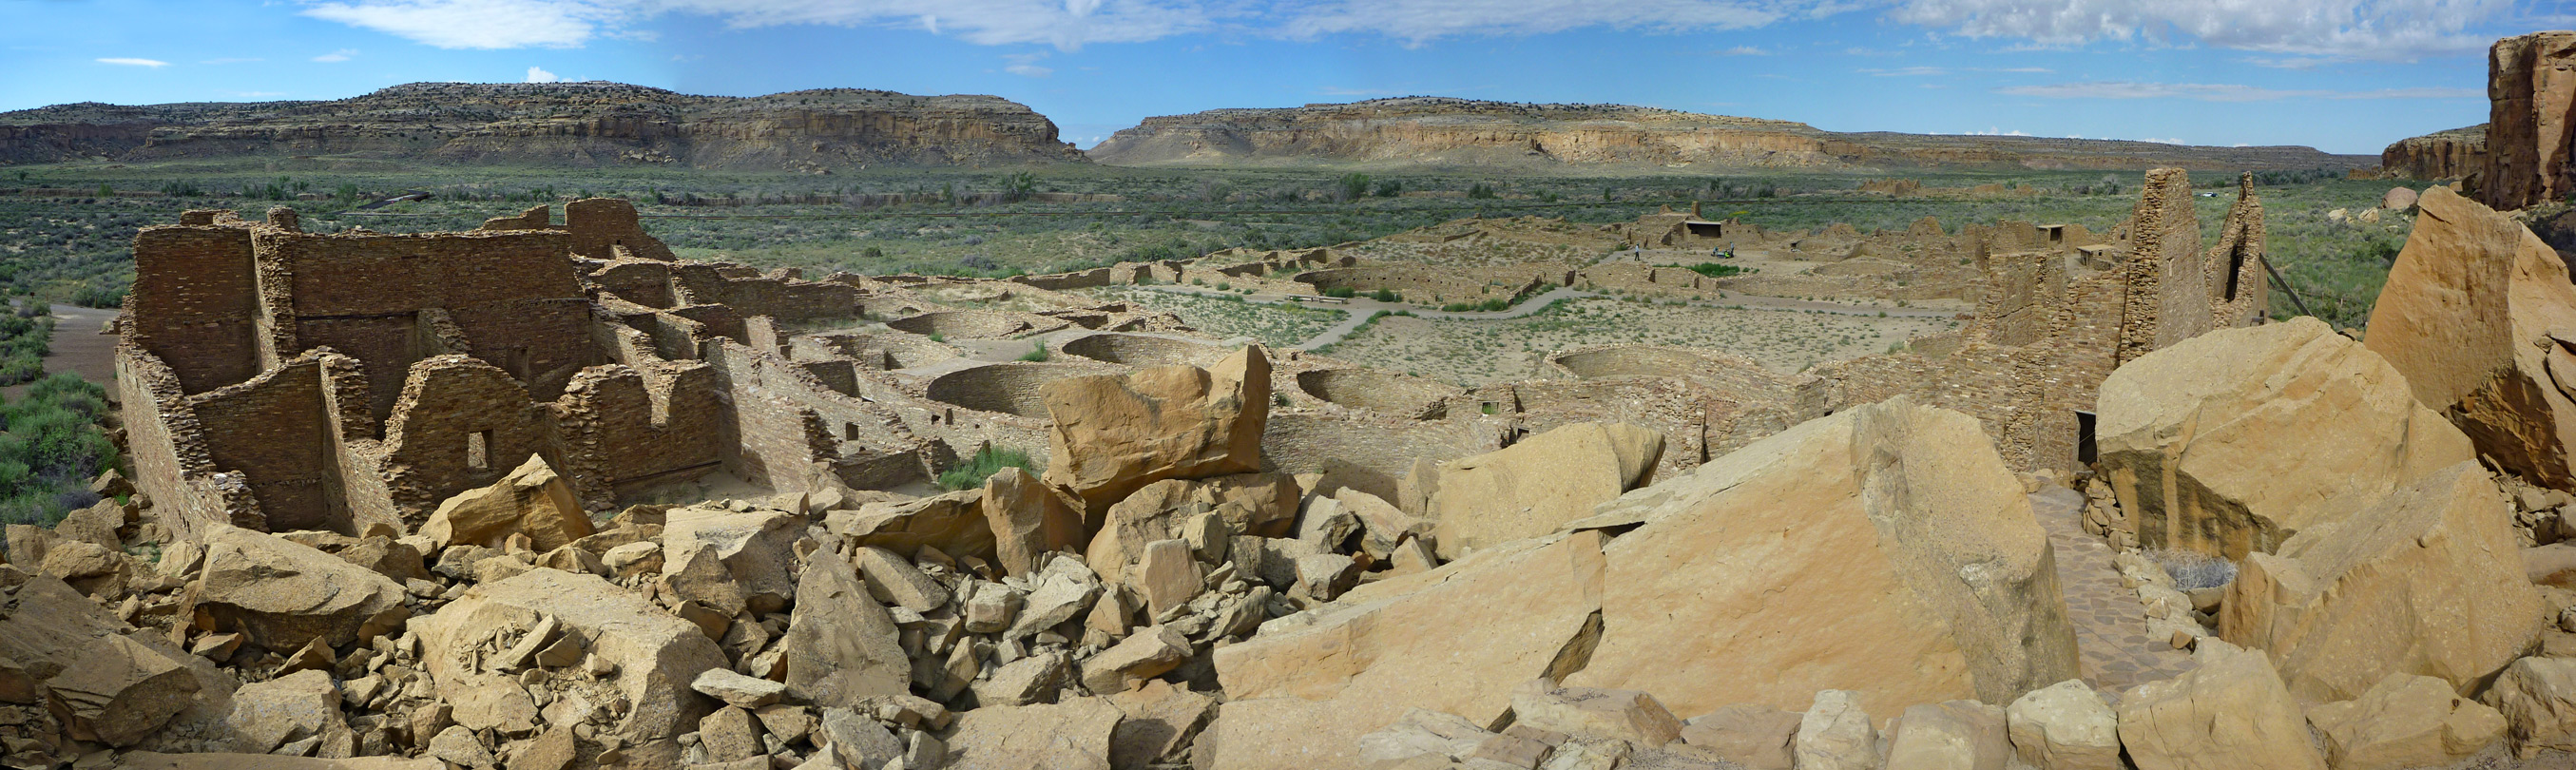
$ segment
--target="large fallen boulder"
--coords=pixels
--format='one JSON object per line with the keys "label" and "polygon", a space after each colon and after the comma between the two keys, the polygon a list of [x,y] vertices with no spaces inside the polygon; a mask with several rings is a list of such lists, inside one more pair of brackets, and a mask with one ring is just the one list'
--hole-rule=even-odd
{"label": "large fallen boulder", "polygon": [[448,764],[433,758],[366,757],[362,758],[330,759],[240,753],[202,753],[168,754],[149,752],[131,752],[118,757],[121,767],[127,770],[446,770]]}
{"label": "large fallen boulder", "polygon": [[1214,663],[1228,700],[1199,742],[1218,770],[1252,770],[1351,766],[1361,736],[1380,729],[1418,708],[1462,716],[1477,724],[1493,724],[1509,709],[1514,688],[1536,677],[1559,678],[1599,630],[1596,617],[1602,586],[1602,535],[1587,531],[1543,540],[1513,541],[1432,570],[1364,585],[1330,604],[1264,624],[1252,639],[1216,649]]}
{"label": "large fallen boulder", "polygon": [[791,572],[795,542],[806,535],[806,520],[803,516],[775,510],[732,511],[708,506],[669,511],[662,532],[663,572],[673,589],[686,598],[698,601],[731,616],[749,610],[755,613],[773,612],[783,607],[794,594],[797,577]]}
{"label": "large fallen boulder", "polygon": [[316,747],[319,757],[340,758],[351,755],[355,739],[341,712],[342,693],[326,671],[306,670],[271,680],[246,685],[235,691],[225,722],[232,733],[232,747],[246,753],[265,754],[288,742],[316,736],[324,738]]}
{"label": "large fallen boulder", "polygon": [[495,484],[455,495],[440,504],[418,531],[441,548],[465,543],[499,548],[512,534],[527,534],[537,552],[547,552],[593,534],[594,528],[572,488],[539,456],[533,456]]}
{"label": "large fallen boulder", "polygon": [[1086,510],[1099,510],[1143,486],[1162,479],[1192,478],[1258,471],[1261,467],[1260,446],[1271,398],[1270,362],[1260,345],[1245,347],[1206,370],[1188,366],[1153,367],[1126,374],[1068,377],[1047,382],[1039,389],[1050,416],[1050,465],[1042,476],[1047,483],[1070,490],[1085,503]]}
{"label": "large fallen boulder", "polygon": [[2506,470],[2553,488],[2576,489],[2576,474],[2569,469],[2568,442],[2576,433],[2576,338],[2576,287],[2559,255],[2521,223],[2441,186],[2419,197],[2420,214],[2375,303],[2365,343],[2402,374],[2416,397],[2460,426],[2483,454]]}
{"label": "large fallen boulder", "polygon": [[1019,467],[1005,467],[986,479],[979,505],[994,541],[995,565],[1014,577],[1033,575],[1044,567],[1049,552],[1083,549],[1089,533],[1082,513],[1072,509],[1058,493]]}
{"label": "large fallen boulder", "polygon": [[2542,628],[2542,598],[2525,577],[2512,527],[2513,509],[2482,467],[2469,461],[2438,471],[2347,519],[2320,523],[2287,539],[2277,554],[2251,553],[2220,606],[2220,633],[2228,642],[2268,652],[2293,695],[2315,702],[2353,699],[2392,673],[2420,674],[2441,678],[2462,693],[2475,691],[2521,654]]}
{"label": "large fallen boulder", "polygon": [[2240,649],[2220,641],[2203,639],[2194,650],[2194,669],[2175,678],[2141,684],[2124,694],[2117,709],[2119,733],[2124,749],[2141,770],[2326,770],[2324,759],[2313,746],[2299,707],[2261,652]]}
{"label": "large fallen boulder", "polygon": [[1869,713],[1901,714],[1908,706],[1962,699],[2008,704],[2024,692],[2077,676],[2076,649],[2048,542],[2015,475],[2004,465],[1978,421],[1963,414],[1897,399],[1810,421],[1701,466],[1688,476],[1629,493],[1573,527],[1641,525],[1608,544],[1601,603],[1604,634],[1588,665],[1567,680],[1570,685],[1650,691],[1679,713],[1702,713],[1743,702],[1803,710],[1820,690],[1853,690]]}
{"label": "large fallen boulder", "polygon": [[944,766],[950,770],[1108,770],[1112,736],[1125,715],[1103,698],[1080,698],[1052,705],[990,706],[962,712],[948,742],[949,755]]}
{"label": "large fallen boulder", "polygon": [[948,555],[990,559],[995,557],[997,529],[991,521],[981,490],[969,489],[918,499],[874,501],[861,504],[856,510],[830,512],[826,517],[826,529],[852,547],[881,547],[899,554],[914,554],[924,547],[934,548]]}
{"label": "large fallen boulder", "polygon": [[1442,558],[1455,559],[1469,551],[1511,540],[1550,534],[1566,522],[1591,515],[1593,508],[1643,483],[1655,467],[1663,446],[1663,436],[1651,429],[1624,423],[1574,423],[1529,437],[1501,450],[1438,465],[1435,493],[1430,496],[1428,515],[1436,521],[1434,546]]}
{"label": "large fallen boulder", "polygon": [[867,697],[909,695],[910,664],[897,640],[898,631],[889,612],[871,597],[852,565],[837,553],[813,553],[797,587],[797,602],[784,638],[779,642],[789,688],[803,699],[822,707],[857,708]]}
{"label": "large fallen boulder", "polygon": [[524,646],[528,635],[550,629],[597,661],[591,668],[615,673],[607,678],[556,679],[596,690],[579,695],[590,703],[627,703],[614,725],[631,767],[679,767],[678,736],[691,731],[716,704],[690,687],[703,672],[728,665],[724,652],[699,627],[653,604],[638,592],[629,591],[596,576],[539,568],[499,582],[480,584],[435,613],[411,622],[423,645],[423,662],[439,696],[456,707],[456,722],[473,728],[526,732],[529,713],[516,710],[527,696],[521,684],[525,662],[492,651]]}
{"label": "large fallen boulder", "polygon": [[74,664],[45,682],[51,704],[73,737],[118,746],[134,745],[153,734],[173,717],[193,705],[201,683],[184,664],[141,643],[122,636],[111,635],[94,639]]}
{"label": "large fallen boulder", "polygon": [[383,613],[402,613],[406,596],[403,586],[376,572],[321,551],[268,534],[225,525],[214,525],[204,530],[203,574],[188,586],[187,600],[200,624],[213,631],[245,633],[251,642],[280,653],[292,652],[317,639],[334,648],[354,642],[362,627]]}
{"label": "large fallen boulder", "polygon": [[2312,318],[2212,332],[2140,357],[2117,369],[2100,387],[2097,435],[2100,464],[2143,547],[2192,550],[2237,560],[2252,552],[2272,552],[2297,531],[2362,511],[2441,468],[2474,458],[2466,436],[2417,402],[2396,366]]}
{"label": "large fallen boulder", "polygon": [[1085,562],[1109,584],[1135,585],[1129,574],[1142,560],[1147,544],[1186,537],[1185,523],[1199,514],[1214,513],[1227,533],[1275,537],[1288,534],[1298,515],[1299,487],[1291,475],[1259,472],[1195,480],[1168,479],[1145,485],[1099,514],[1099,528],[1084,549]]}
{"label": "large fallen boulder", "polygon": [[2316,706],[2307,711],[2308,720],[2326,737],[2328,761],[2335,770],[2396,770],[2447,765],[2474,755],[2502,737],[2507,727],[2505,719],[2495,708],[2461,697],[2451,683],[2431,677],[2392,673],[2355,699]]}

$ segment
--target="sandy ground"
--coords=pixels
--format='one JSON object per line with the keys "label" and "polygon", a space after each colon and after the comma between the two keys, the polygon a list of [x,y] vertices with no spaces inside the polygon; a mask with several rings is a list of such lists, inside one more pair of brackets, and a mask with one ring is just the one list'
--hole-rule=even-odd
{"label": "sandy ground", "polygon": [[[105,323],[121,311],[56,304],[51,307],[56,325],[44,363],[47,372],[69,371],[102,386],[111,385],[114,374],[114,347],[117,337],[98,333]],[[0,389],[0,393],[15,398],[29,385],[22,384]]]}
{"label": "sandy ground", "polygon": [[1696,347],[1746,356],[1777,372],[1797,372],[1817,363],[1882,353],[1912,337],[1956,328],[1957,322],[1944,318],[1861,315],[1810,311],[1655,305],[1601,298],[1570,300],[1557,310],[1510,321],[1479,321],[1389,317],[1323,353],[1341,360],[1472,386],[1548,377],[1544,357],[1559,350],[1597,344],[1641,343]]}

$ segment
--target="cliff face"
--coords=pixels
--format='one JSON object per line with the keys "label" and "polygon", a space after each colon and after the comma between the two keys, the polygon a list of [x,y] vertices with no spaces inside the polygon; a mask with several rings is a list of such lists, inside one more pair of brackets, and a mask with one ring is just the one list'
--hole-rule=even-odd
{"label": "cliff face", "polygon": [[35,163],[90,157],[142,160],[244,156],[358,156],[477,164],[522,163],[589,166],[629,163],[667,163],[710,168],[776,168],[814,170],[874,163],[937,165],[1082,160],[1081,152],[1058,140],[1055,124],[1022,105],[991,96],[915,96],[883,91],[828,89],[747,98],[698,96],[612,83],[510,84],[419,83],[390,88],[355,98],[325,102],[201,103],[130,107],[85,103],[0,114],[0,162]]}
{"label": "cliff face", "polygon": [[1427,97],[1275,109],[1230,109],[1147,119],[1087,152],[1093,160],[1116,165],[1297,165],[1321,163],[1458,166],[1585,166],[1818,169],[1909,167],[2012,167],[2066,169],[2142,169],[2168,165],[2217,169],[2355,167],[2369,164],[2367,157],[2333,156],[2305,147],[2217,148],[2100,140],[1825,132],[1802,123],[1700,114],[1622,105],[1532,105]]}
{"label": "cliff face", "polygon": [[2484,162],[2487,125],[2483,124],[2400,140],[2382,151],[2381,168],[2398,177],[2417,179],[2440,179],[2465,177],[2478,170]]}
{"label": "cliff face", "polygon": [[2491,110],[2480,177],[2472,186],[2477,198],[2494,209],[2511,210],[2576,194],[2576,30],[2536,33],[2500,40],[2491,47],[2489,83]]}

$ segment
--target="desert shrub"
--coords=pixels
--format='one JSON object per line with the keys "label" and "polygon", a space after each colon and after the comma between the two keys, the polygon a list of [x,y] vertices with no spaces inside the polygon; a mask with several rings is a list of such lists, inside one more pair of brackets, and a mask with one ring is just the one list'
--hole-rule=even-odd
{"label": "desert shrub", "polygon": [[1403,298],[1402,294],[1391,289],[1381,289],[1374,292],[1370,295],[1372,299],[1383,302],[1401,302]]}
{"label": "desert shrub", "polygon": [[1006,467],[1016,467],[1035,473],[1042,471],[1042,466],[1025,452],[986,445],[964,462],[938,474],[936,481],[942,489],[954,491],[981,487],[989,477]]}
{"label": "desert shrub", "polygon": [[2195,552],[2165,549],[2148,550],[2145,555],[2160,565],[2175,581],[2180,590],[2188,591],[2225,586],[2234,580],[2238,565],[2225,559]]}
{"label": "desert shrub", "polygon": [[1032,350],[1020,356],[1017,360],[1027,362],[1044,362],[1049,360],[1051,354],[1042,341],[1034,344]]}
{"label": "desert shrub", "polygon": [[1357,296],[1357,291],[1350,287],[1334,287],[1323,290],[1323,295],[1327,297],[1338,298],[1351,298]]}
{"label": "desert shrub", "polygon": [[98,498],[87,490],[88,480],[118,463],[119,453],[97,424],[107,411],[103,389],[72,374],[60,373],[36,381],[19,400],[0,402],[0,523],[53,524],[70,510],[94,503]]}

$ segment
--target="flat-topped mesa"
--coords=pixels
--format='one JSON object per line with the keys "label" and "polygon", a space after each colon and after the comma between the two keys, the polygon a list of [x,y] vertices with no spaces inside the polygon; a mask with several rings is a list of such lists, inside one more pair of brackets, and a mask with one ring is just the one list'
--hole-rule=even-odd
{"label": "flat-topped mesa", "polygon": [[992,96],[920,96],[862,89],[822,89],[749,97],[697,96],[615,82],[530,84],[413,83],[342,100],[251,103],[197,103],[133,106],[84,103],[0,113],[0,161],[34,164],[97,156],[131,160],[285,155],[348,155],[474,164],[529,163],[556,165],[678,164],[704,168],[790,169],[815,172],[873,164],[933,165],[1081,161],[1082,153],[1058,139],[1056,125],[1022,105]]}
{"label": "flat-topped mesa", "polygon": [[2304,147],[2219,148],[2102,140],[1829,132],[1798,122],[1693,113],[1659,108],[1609,104],[1526,104],[1418,96],[1276,109],[1222,109],[1148,119],[1087,151],[1092,160],[1115,165],[1236,165],[1361,164],[1458,166],[1579,165],[1672,168],[1779,168],[1948,167],[2145,169],[2169,164],[2204,169],[2274,169],[2369,166],[2369,158],[2329,155]]}

